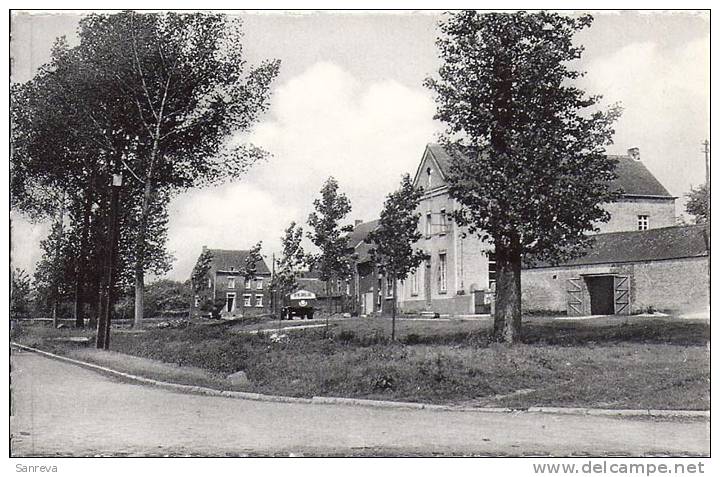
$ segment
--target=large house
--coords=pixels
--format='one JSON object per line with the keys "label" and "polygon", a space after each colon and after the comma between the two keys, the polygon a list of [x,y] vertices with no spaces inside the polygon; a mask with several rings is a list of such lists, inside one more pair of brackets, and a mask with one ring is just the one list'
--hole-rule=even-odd
{"label": "large house", "polygon": [[[641,162],[639,149],[633,148],[624,156],[613,156],[617,161],[617,178],[611,186],[622,193],[618,201],[605,205],[612,218],[606,223],[598,223],[598,250],[589,252],[583,265],[602,265],[605,269],[592,272],[599,275],[587,278],[580,272],[561,279],[551,266],[523,270],[523,297],[525,309],[539,309],[551,311],[566,311],[570,314],[589,314],[601,308],[597,303],[613,294],[613,313],[628,313],[646,307],[672,309],[667,300],[647,300],[640,287],[653,288],[655,281],[635,279],[634,271],[660,278],[660,269],[671,261],[680,261],[672,272],[684,277],[700,273],[699,280],[690,280],[698,287],[691,295],[695,301],[703,301],[697,297],[707,296],[707,275],[697,271],[708,263],[699,259],[703,254],[697,238],[702,228],[675,227],[675,199]],[[455,315],[488,313],[496,271],[492,245],[472,235],[463,236],[465,229],[450,221],[450,215],[457,205],[449,195],[445,177],[451,159],[441,146],[430,143],[425,149],[414,178],[415,186],[425,189],[419,208],[423,238],[415,245],[430,257],[406,280],[398,285],[398,306],[403,313],[429,312]],[[374,221],[357,227],[352,236],[357,256],[353,293],[359,314],[382,313],[391,310],[392,288],[378,273],[367,254],[368,245],[363,243],[364,237],[378,224]],[[550,288],[533,282],[546,280],[545,274],[549,274],[554,283]],[[664,253],[640,253],[643,247],[664,249]],[[633,254],[624,257],[617,247],[632,247]],[[608,264],[623,263],[622,267],[614,268]],[[542,294],[553,294],[552,300]],[[626,299],[628,303],[624,308],[621,302]],[[569,263],[565,267],[580,266]],[[596,296],[593,307],[591,296]],[[648,266],[638,265],[650,261]]]}
{"label": "large house", "polygon": [[263,258],[255,264],[256,269],[255,278],[246,280],[245,275],[246,262],[250,252],[246,250],[231,250],[209,249],[203,245],[203,255],[209,253],[209,266],[202,283],[196,285],[197,291],[191,305],[191,316],[196,316],[210,314],[216,311],[222,318],[233,318],[268,313],[271,306],[271,298],[269,289],[271,274]]}

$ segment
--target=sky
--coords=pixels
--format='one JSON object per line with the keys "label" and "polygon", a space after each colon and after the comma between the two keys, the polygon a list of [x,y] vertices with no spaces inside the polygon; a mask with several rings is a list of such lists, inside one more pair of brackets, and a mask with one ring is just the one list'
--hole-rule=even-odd
{"label": "sky", "polygon": [[[423,79],[434,74],[439,65],[434,42],[437,35],[436,24],[441,12],[305,12],[301,13],[255,12],[239,14],[244,22],[243,49],[251,65],[269,57],[281,59],[281,70],[272,87],[271,106],[250,131],[238,138],[264,148],[272,156],[229,184],[192,191],[178,196],[169,204],[170,214],[168,249],[177,257],[167,278],[186,280],[204,244],[211,248],[246,249],[262,239],[266,256],[279,250],[282,231],[292,221],[304,224],[324,181],[332,174],[354,207],[348,221],[377,219],[386,194],[398,186],[403,173],[414,174],[426,144],[435,140],[443,125],[433,120],[435,105],[432,93],[422,86]],[[700,143],[709,137],[710,91],[709,14],[682,12],[595,12],[594,26],[576,35],[576,42],[585,46],[583,58],[575,67],[588,73],[578,82],[589,93],[603,95],[602,106],[620,102],[624,109],[609,153],[621,154],[631,147],[640,147],[641,159],[673,195],[680,197],[705,180],[705,165]],[[26,82],[49,57],[50,48],[55,38],[64,34],[73,45],[79,14],[64,12],[60,14],[15,14],[11,19],[12,81]],[[13,212],[12,265],[32,271],[40,255],[38,244],[48,233],[48,224],[33,224]],[[685,209],[679,199],[677,214]]]}

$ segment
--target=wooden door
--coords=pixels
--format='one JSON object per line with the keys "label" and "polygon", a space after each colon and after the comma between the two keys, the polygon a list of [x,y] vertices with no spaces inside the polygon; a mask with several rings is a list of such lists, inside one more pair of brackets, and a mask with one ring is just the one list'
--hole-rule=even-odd
{"label": "wooden door", "polygon": [[583,297],[583,293],[582,278],[571,278],[567,280],[567,316],[581,316],[586,314]]}
{"label": "wooden door", "polygon": [[425,302],[426,308],[429,310],[432,304],[431,293],[432,289],[431,272],[431,260],[429,257],[425,262],[424,284]]}
{"label": "wooden door", "polygon": [[614,277],[614,313],[617,315],[630,315],[630,281],[628,276],[618,276],[620,275]]}

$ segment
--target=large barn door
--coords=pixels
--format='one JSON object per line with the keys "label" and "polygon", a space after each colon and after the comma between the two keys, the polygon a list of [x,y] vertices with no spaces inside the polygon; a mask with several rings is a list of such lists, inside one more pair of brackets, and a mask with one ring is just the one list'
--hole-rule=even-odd
{"label": "large barn door", "polygon": [[614,311],[616,315],[630,315],[630,281],[628,276],[614,276]]}
{"label": "large barn door", "polygon": [[571,278],[567,280],[567,312],[568,316],[580,316],[584,315],[583,295],[582,278]]}

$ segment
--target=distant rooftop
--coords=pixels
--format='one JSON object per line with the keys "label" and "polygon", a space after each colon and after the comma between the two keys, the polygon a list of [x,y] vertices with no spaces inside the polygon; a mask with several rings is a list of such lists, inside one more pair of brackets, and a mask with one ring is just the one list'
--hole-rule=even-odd
{"label": "distant rooftop", "polygon": [[[247,258],[250,252],[249,250],[234,250],[212,249],[207,249],[212,255],[212,265],[215,270],[224,271],[236,271],[239,273],[244,273]],[[263,258],[260,261],[256,263],[256,273],[262,275],[271,274]]]}

